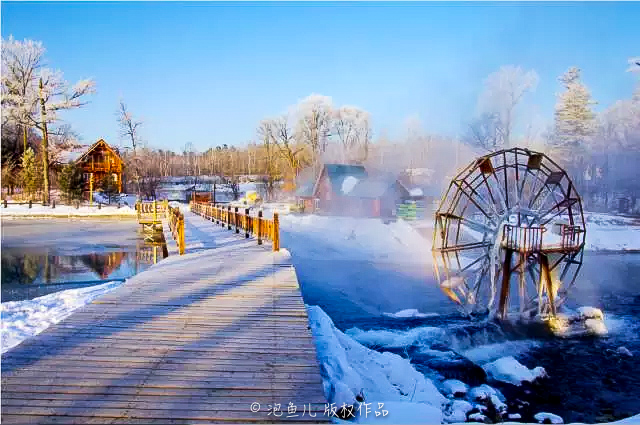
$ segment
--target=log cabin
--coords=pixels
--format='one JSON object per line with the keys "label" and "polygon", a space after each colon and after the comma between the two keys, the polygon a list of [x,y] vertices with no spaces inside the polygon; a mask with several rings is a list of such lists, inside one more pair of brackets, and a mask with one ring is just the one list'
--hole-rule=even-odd
{"label": "log cabin", "polygon": [[84,196],[88,199],[90,190],[90,181],[92,175],[93,177],[93,191],[100,189],[104,177],[109,174],[113,177],[118,193],[122,192],[123,166],[123,161],[117,149],[110,146],[104,139],[100,139],[92,145],[79,147],[64,152],[64,158],[66,163],[76,163],[83,171]]}

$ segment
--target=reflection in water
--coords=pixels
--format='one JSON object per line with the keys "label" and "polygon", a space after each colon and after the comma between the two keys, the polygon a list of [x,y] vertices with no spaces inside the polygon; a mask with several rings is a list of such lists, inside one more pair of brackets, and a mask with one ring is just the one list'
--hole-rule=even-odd
{"label": "reflection in water", "polygon": [[54,250],[39,250],[19,248],[3,248],[1,254],[1,291],[2,302],[28,299],[65,289],[88,286],[111,280],[122,280],[143,271],[168,255],[164,242],[145,242],[139,241],[136,246],[118,247],[103,247],[104,251],[75,255],[57,255]]}

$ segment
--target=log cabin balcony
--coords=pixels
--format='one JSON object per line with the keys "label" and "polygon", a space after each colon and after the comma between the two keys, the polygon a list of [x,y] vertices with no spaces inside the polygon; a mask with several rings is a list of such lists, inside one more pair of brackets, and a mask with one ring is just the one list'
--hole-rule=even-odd
{"label": "log cabin balcony", "polygon": [[111,173],[109,172],[117,173],[121,172],[121,165],[109,162],[87,162],[85,168],[85,172],[98,172]]}

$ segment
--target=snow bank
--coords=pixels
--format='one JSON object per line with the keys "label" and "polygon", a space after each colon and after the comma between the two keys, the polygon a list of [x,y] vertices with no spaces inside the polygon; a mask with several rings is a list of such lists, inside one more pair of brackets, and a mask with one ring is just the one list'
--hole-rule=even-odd
{"label": "snow bank", "polygon": [[50,326],[59,322],[67,317],[75,310],[89,303],[95,298],[120,286],[123,282],[109,282],[102,284],[85,288],[65,290],[30,300],[1,303],[0,308],[2,325],[1,334],[1,340],[2,344],[1,351],[3,353],[16,346],[26,339],[38,334]]}
{"label": "snow bank", "polygon": [[326,259],[335,257],[344,260],[357,260],[361,259],[372,260],[378,259],[383,260],[396,259],[400,262],[415,262],[423,263],[431,261],[431,243],[424,238],[406,222],[402,221],[385,224],[381,219],[324,216],[312,215],[289,215],[281,217],[280,226],[282,232],[296,237],[288,238],[286,246],[291,249],[293,254],[300,257],[315,257],[320,254]]}
{"label": "snow bank", "polygon": [[453,379],[449,379],[444,381],[442,385],[444,391],[446,395],[453,397],[463,397],[467,394],[469,390],[469,386],[463,382],[458,380]]}
{"label": "snow bank", "polygon": [[[330,318],[318,306],[308,306],[309,321],[315,341],[326,393],[329,402],[337,405],[354,404],[356,395],[362,393],[366,403],[412,402],[402,406],[407,419],[425,423],[440,423],[442,419],[442,409],[446,400],[431,381],[414,369],[408,360],[389,352],[381,353],[366,348],[337,329]],[[385,418],[379,417],[361,418],[367,420],[382,420],[397,424],[404,416],[397,418],[391,411]],[[420,418],[413,416],[419,414]]]}
{"label": "snow bank", "polygon": [[5,217],[18,217],[22,218],[37,217],[89,217],[114,216],[137,217],[136,209],[128,206],[118,207],[114,205],[98,207],[97,205],[91,206],[80,206],[77,210],[74,206],[62,205],[58,205],[54,208],[34,203],[30,209],[27,205],[9,205],[8,208],[0,207],[0,216]]}
{"label": "snow bank", "polygon": [[599,309],[592,307],[579,307],[576,312],[558,313],[555,318],[549,320],[549,324],[552,331],[557,335],[563,337],[571,337],[585,335],[595,335],[602,336],[608,334],[608,329],[605,323],[605,318],[603,312]]}
{"label": "snow bank", "polygon": [[533,369],[529,369],[520,363],[512,356],[507,356],[486,364],[482,366],[482,367],[490,378],[494,380],[509,383],[515,385],[519,385],[523,382],[532,382],[537,379],[547,376],[546,371],[541,367],[537,367]]}

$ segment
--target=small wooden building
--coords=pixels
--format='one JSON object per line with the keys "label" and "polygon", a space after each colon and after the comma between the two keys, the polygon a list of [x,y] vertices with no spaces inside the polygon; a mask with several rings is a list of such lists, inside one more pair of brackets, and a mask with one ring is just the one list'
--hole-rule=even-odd
{"label": "small wooden building", "polygon": [[101,189],[102,181],[106,175],[111,175],[116,186],[118,192],[122,192],[123,162],[117,150],[109,145],[102,138],[92,145],[79,147],[69,151],[64,152],[64,156],[65,162],[69,163],[73,162],[80,166],[83,172],[84,191],[85,197],[89,196],[91,178],[93,178],[93,190]]}
{"label": "small wooden building", "polygon": [[363,165],[338,164],[325,164],[313,187],[302,186],[297,194],[298,203],[307,212],[318,211],[329,214],[368,217],[378,217],[389,218],[393,217],[397,205],[410,197],[407,189],[394,177],[390,175],[378,175],[370,176]]}

